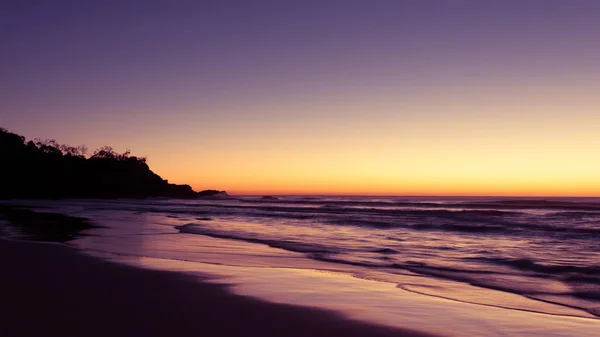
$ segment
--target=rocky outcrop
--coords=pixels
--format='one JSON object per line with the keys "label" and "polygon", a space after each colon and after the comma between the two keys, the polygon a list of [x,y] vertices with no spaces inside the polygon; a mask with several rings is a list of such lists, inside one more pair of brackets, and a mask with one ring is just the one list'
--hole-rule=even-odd
{"label": "rocky outcrop", "polygon": [[200,197],[222,198],[229,196],[226,191],[213,190],[209,189],[210,190],[204,190],[197,193],[197,196]]}
{"label": "rocky outcrop", "polygon": [[278,200],[280,199],[273,196],[264,196],[260,198],[262,199],[261,200],[269,201],[269,200],[271,201]]}

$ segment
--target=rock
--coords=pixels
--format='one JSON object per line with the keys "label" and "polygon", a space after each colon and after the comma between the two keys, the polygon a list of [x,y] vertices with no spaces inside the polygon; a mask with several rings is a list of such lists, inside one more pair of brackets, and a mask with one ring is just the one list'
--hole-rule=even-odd
{"label": "rock", "polygon": [[264,196],[260,198],[262,199],[260,200],[278,200],[280,199],[272,196]]}
{"label": "rock", "polygon": [[224,191],[213,190],[209,189],[210,190],[204,190],[197,193],[197,196],[200,197],[228,197],[229,195]]}

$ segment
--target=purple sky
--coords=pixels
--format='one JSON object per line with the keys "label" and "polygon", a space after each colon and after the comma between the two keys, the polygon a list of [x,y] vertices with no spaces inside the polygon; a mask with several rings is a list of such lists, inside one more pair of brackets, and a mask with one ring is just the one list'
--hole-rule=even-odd
{"label": "purple sky", "polygon": [[[333,142],[357,130],[357,137],[374,138],[373,129],[397,126],[400,135],[422,119],[470,123],[481,115],[508,123],[520,124],[517,110],[484,109],[489,102],[523,101],[529,107],[561,93],[587,106],[595,104],[593,92],[600,78],[600,1],[570,0],[376,1],[225,1],[111,1],[3,1],[0,5],[0,126],[29,137],[53,137],[62,142],[98,147],[106,143],[150,157],[151,165],[174,180],[244,179],[248,177],[195,176],[159,162],[183,160],[194,154],[215,159],[206,147],[222,146],[221,151],[235,155],[245,147],[260,148],[264,137],[290,145],[311,137]],[[527,110],[526,119],[544,118],[545,114],[566,118],[563,110]],[[259,151],[263,161],[275,161],[282,150],[269,147]],[[598,121],[586,109],[573,114],[591,123]],[[490,95],[488,103],[470,103],[486,95]],[[331,125],[331,134],[319,129],[321,125]],[[181,150],[181,158],[166,153]],[[439,109],[421,109],[428,103]],[[440,107],[454,104],[452,111]],[[300,132],[299,125],[309,125]],[[339,150],[330,144],[331,152]]]}

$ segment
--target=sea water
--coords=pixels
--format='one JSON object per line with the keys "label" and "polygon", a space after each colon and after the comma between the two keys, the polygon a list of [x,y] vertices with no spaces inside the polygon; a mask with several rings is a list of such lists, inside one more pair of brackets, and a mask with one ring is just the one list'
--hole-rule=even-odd
{"label": "sea water", "polygon": [[[600,199],[589,198],[377,197],[284,196],[270,197],[246,196],[216,199],[181,200],[169,199],[137,200],[66,200],[43,203],[52,211],[87,217],[102,228],[92,230],[71,244],[87,251],[150,267],[207,273],[220,276],[224,283],[246,284],[247,294],[285,303],[319,306],[343,311],[357,317],[393,325],[419,327],[418,319],[433,319],[428,314],[448,305],[451,312],[458,310],[474,319],[479,315],[502,316],[517,325],[499,322],[493,329],[469,322],[451,329],[468,333],[496,335],[525,335],[527,324],[517,322],[519,316],[529,313],[547,327],[564,319],[568,321],[553,329],[554,335],[595,335],[589,331],[600,331]],[[449,324],[459,324],[455,316]],[[396,315],[404,315],[403,319],[395,320]]]}

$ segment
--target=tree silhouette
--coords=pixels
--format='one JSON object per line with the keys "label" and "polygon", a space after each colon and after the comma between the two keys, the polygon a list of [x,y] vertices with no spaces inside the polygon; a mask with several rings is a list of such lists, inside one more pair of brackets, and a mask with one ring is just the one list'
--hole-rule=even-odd
{"label": "tree silhouette", "polygon": [[81,145],[77,147],[58,143],[55,139],[35,139],[26,143],[24,137],[10,132],[0,127],[0,163],[5,173],[0,178],[0,198],[125,198],[170,197],[188,198],[198,196],[189,185],[180,185],[170,184],[149,169],[145,157],[132,156],[130,150],[118,154],[111,146],[104,146],[96,150],[90,157],[86,157],[87,148]]}

